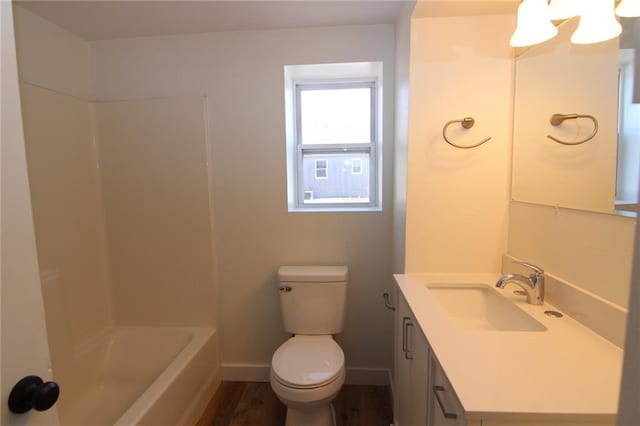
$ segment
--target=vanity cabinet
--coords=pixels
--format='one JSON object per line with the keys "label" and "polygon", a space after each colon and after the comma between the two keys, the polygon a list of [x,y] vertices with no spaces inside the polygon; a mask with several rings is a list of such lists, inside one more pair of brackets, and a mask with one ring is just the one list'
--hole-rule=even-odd
{"label": "vanity cabinet", "polygon": [[427,424],[428,390],[429,348],[426,339],[420,329],[405,299],[398,290],[397,295],[397,305],[395,323],[395,371],[394,386],[395,390],[394,401],[394,426],[423,426]]}
{"label": "vanity cabinet", "polygon": [[395,373],[394,420],[395,426],[467,426],[464,416],[464,412],[440,365],[430,349],[428,342],[417,323],[402,293],[398,291],[397,298],[395,345],[395,358],[396,368]]}
{"label": "vanity cabinet", "polygon": [[[544,332],[535,331],[502,333],[463,328],[460,322],[455,322],[432,290],[449,284],[455,289],[467,283],[477,287],[479,282],[496,282],[497,276],[474,274],[460,278],[439,274],[415,276],[396,275],[397,287],[395,320],[394,421],[395,426],[529,426],[614,426],[622,351],[569,318],[560,323],[554,322],[536,308],[521,302],[517,307],[545,326]],[[523,360],[530,364],[537,362],[538,370],[527,372],[526,381],[521,381]],[[573,361],[582,357],[585,350],[590,354],[589,363],[577,363]],[[607,369],[592,369],[596,359]],[[517,356],[498,362],[505,352]],[[567,355],[559,358],[553,355],[558,351]]]}
{"label": "vanity cabinet", "polygon": [[460,403],[435,356],[430,351],[429,356],[429,374],[428,387],[429,391],[428,416],[427,426],[474,426],[474,422],[468,423],[465,420],[464,411]]}

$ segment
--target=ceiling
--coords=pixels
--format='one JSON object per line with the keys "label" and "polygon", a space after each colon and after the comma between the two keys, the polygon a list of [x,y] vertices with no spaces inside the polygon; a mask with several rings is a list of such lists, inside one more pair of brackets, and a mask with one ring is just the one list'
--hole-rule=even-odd
{"label": "ceiling", "polygon": [[161,1],[143,0],[121,1],[39,1],[24,0],[17,1],[18,5],[86,40],[92,41],[109,39],[213,32],[322,26],[394,23],[404,0],[360,0],[354,1],[346,0],[276,1],[264,0],[252,1],[236,0],[216,1]]}
{"label": "ceiling", "polygon": [[467,1],[461,0],[451,1],[424,0],[418,1],[411,18],[436,17],[459,16],[490,15],[493,14],[516,14],[520,0],[493,0],[493,1],[477,0]]}

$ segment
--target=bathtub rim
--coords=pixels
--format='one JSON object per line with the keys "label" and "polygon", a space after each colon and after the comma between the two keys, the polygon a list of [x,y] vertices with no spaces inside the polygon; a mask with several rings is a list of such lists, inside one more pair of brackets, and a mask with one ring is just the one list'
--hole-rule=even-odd
{"label": "bathtub rim", "polygon": [[116,421],[114,426],[129,426],[138,424],[159,399],[168,388],[178,377],[183,370],[196,356],[209,340],[215,338],[216,332],[216,328],[212,327],[203,327],[129,326],[115,326],[116,329],[156,329],[177,330],[192,333],[192,338],[183,349],[179,352],[165,369]]}

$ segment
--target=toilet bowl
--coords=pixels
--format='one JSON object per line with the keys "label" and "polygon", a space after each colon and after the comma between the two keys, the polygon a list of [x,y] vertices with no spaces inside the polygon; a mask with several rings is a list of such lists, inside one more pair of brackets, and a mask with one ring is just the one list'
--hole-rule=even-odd
{"label": "toilet bowl", "polygon": [[278,348],[273,357],[270,378],[271,386],[278,398],[287,408],[286,426],[326,426],[335,424],[335,416],[331,402],[336,397],[344,383],[345,377],[344,355],[341,349],[331,336],[310,336],[298,335],[291,338]]}
{"label": "toilet bowl", "polygon": [[345,380],[345,359],[343,351],[333,338],[333,334],[341,332],[343,328],[346,299],[347,268],[343,266],[336,267],[281,267],[278,272],[281,307],[285,331],[295,334],[279,347],[273,355],[270,373],[270,383],[279,400],[287,407],[285,426],[335,426],[335,412],[331,403],[339,392]]}

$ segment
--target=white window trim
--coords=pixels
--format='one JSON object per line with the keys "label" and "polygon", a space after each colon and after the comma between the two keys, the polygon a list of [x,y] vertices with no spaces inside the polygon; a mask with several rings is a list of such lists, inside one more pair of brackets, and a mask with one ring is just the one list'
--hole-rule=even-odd
{"label": "white window trim", "polygon": [[[366,211],[377,212],[382,211],[382,165],[383,105],[382,62],[352,62],[346,63],[303,65],[288,65],[284,67],[287,163],[287,203],[289,212],[347,212]],[[372,99],[371,144],[366,144],[306,145],[302,148],[297,133],[300,127],[297,106],[299,102],[296,87],[300,85],[317,84],[329,85],[346,83],[355,84],[369,83],[373,85]],[[369,169],[370,181],[370,203],[304,203],[304,193],[302,183],[302,151],[317,149],[320,155],[322,150],[327,153],[343,153],[345,148],[354,148],[354,152],[364,152],[370,155]]]}
{"label": "white window trim", "polygon": [[[381,206],[378,200],[379,189],[378,170],[381,165],[378,161],[379,128],[378,81],[374,78],[363,78],[363,79],[315,81],[311,83],[307,82],[294,82],[293,86],[294,98],[293,108],[296,117],[295,124],[295,144],[297,153],[295,164],[296,179],[295,208],[300,211],[379,210]],[[300,94],[301,90],[310,90],[310,88],[317,88],[321,90],[356,88],[371,88],[371,117],[370,121],[371,129],[371,143],[302,144],[301,127]],[[369,153],[370,163],[377,167],[370,167],[369,185],[370,191],[370,200],[366,203],[359,202],[347,203],[304,203],[303,170],[302,172],[303,158],[304,153],[322,154],[341,153]],[[327,163],[327,177],[328,175],[328,161]]]}

